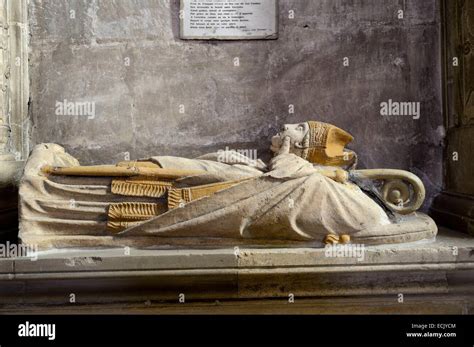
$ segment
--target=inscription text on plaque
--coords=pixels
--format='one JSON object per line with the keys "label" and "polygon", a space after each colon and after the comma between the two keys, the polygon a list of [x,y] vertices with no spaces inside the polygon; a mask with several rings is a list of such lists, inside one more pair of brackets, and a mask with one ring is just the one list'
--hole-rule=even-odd
{"label": "inscription text on plaque", "polygon": [[273,39],[277,38],[278,32],[278,0],[181,0],[180,23],[181,27],[180,29],[181,39],[217,39],[226,40],[249,39]]}

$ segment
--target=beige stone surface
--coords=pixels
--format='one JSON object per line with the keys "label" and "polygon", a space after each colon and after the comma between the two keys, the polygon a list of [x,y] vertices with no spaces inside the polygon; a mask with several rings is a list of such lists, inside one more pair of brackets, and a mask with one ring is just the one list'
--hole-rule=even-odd
{"label": "beige stone surface", "polygon": [[28,33],[26,0],[8,0],[0,2],[0,21],[2,25],[0,31],[0,83],[2,87],[0,91],[0,188],[18,185],[24,164],[29,151],[27,138],[28,128],[27,120],[29,92],[28,59]]}
{"label": "beige stone surface", "polygon": [[[470,268],[474,263],[474,237],[448,230],[442,230],[435,240],[431,240],[405,244],[368,246],[364,246],[364,258],[360,261],[355,257],[326,257],[326,248],[250,248],[244,245],[221,249],[194,249],[168,250],[163,249],[107,248],[68,249],[40,251],[36,262],[28,258],[15,259],[15,268],[18,272],[35,273],[57,272],[61,271],[72,272],[92,270],[97,271],[171,269],[237,268],[248,269],[282,269],[281,272],[289,272],[293,269],[309,268],[319,269],[323,272],[341,272],[348,271],[349,267],[351,272],[359,271],[383,269],[435,269],[439,268],[452,269]],[[0,266],[4,260],[11,263],[11,259],[1,259]]]}
{"label": "beige stone surface", "polygon": [[[456,301],[456,306],[427,304],[424,308],[418,308],[418,312],[439,313],[449,313],[469,310],[463,303],[472,301],[474,290],[474,238],[448,230],[443,230],[436,241],[397,245],[367,246],[362,261],[350,257],[340,258],[325,257],[325,249],[293,248],[259,249],[242,247],[214,250],[146,250],[130,249],[129,255],[124,255],[124,249],[83,249],[39,252],[37,261],[26,259],[0,259],[0,305],[60,305],[59,310],[67,310],[70,292],[74,292],[80,305],[98,304],[111,305],[118,302],[138,303],[147,301],[156,302],[156,311],[182,313],[187,310],[172,306],[180,294],[184,293],[187,301],[198,306],[190,306],[188,312],[219,312],[219,308],[198,302],[219,300],[230,305],[220,312],[294,312],[298,307],[271,307],[271,301],[284,302],[291,294],[300,300],[318,298],[315,308],[299,307],[302,312],[351,312],[350,306],[345,311],[338,298],[332,307],[328,298],[354,297],[353,305],[362,305],[380,295],[387,306],[378,309],[370,304],[364,312],[417,312],[416,304],[409,308],[396,305],[397,295],[401,293],[408,298],[418,297],[422,303],[426,296],[437,296]],[[238,300],[253,300],[257,302],[256,307],[246,307]],[[132,311],[141,309],[137,305],[128,307]],[[459,297],[467,298],[464,302]]]}
{"label": "beige stone surface", "polygon": [[[140,219],[124,225],[120,233],[110,231],[110,208],[115,203],[132,203],[144,206],[159,202],[154,197],[114,194],[111,190],[111,174],[105,174],[104,167],[81,167],[75,158],[58,145],[44,144],[36,146],[28,161],[20,188],[20,237],[22,242],[46,248],[105,246],[119,246],[226,247],[242,244],[264,246],[304,245],[321,246],[327,235],[348,235],[353,243],[374,244],[402,243],[434,238],[438,229],[435,224],[427,215],[409,213],[420,207],[424,197],[424,186],[414,174],[399,170],[343,171],[339,163],[332,163],[330,155],[343,158],[345,141],[337,141],[337,136],[327,148],[330,154],[308,158],[308,152],[326,143],[328,129],[339,129],[325,123],[307,122],[299,124],[286,124],[283,131],[273,137],[271,148],[276,154],[268,164],[236,154],[221,158],[210,155],[194,159],[165,156],[151,157],[150,161],[161,167],[155,170],[203,173],[173,180],[173,187],[196,189],[206,184],[233,181],[238,182],[204,196],[184,200],[175,208]],[[397,187],[398,199],[386,201],[383,195],[366,194],[362,189],[368,190],[372,177],[384,180],[384,187],[392,180],[404,179],[413,186],[413,203],[408,194],[402,199]],[[387,212],[396,200],[408,206],[395,210],[408,216],[397,216]],[[107,166],[107,172],[130,172],[128,168]],[[357,177],[357,181],[351,182],[346,177]],[[170,191],[166,198],[170,207]],[[376,200],[385,204],[384,209]]]}

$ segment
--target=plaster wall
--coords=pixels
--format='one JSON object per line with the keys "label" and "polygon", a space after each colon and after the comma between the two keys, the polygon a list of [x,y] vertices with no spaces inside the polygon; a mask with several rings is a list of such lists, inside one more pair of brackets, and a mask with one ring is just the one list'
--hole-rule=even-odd
{"label": "plaster wall", "polygon": [[[62,145],[84,164],[99,164],[163,154],[191,157],[220,149],[255,149],[260,157],[269,158],[269,139],[282,123],[293,123],[311,119],[333,123],[349,131],[356,138],[351,147],[360,154],[360,168],[397,168],[410,170],[422,178],[428,190],[427,205],[442,185],[442,144],[444,136],[441,86],[440,17],[439,0],[280,0],[280,30],[278,40],[240,41],[187,41],[179,39],[179,0],[59,0],[53,1],[31,0],[29,5],[31,89],[30,93],[31,145],[43,142],[54,142]],[[388,100],[420,102],[421,111],[419,120],[409,116],[380,116],[380,103]],[[63,101],[95,103],[95,117],[56,115],[56,104]],[[342,65],[344,57],[349,58],[349,66]],[[289,105],[294,105],[294,113],[289,113]],[[292,9],[295,18],[288,18]],[[404,19],[398,18],[401,9]],[[240,66],[234,66],[236,57]]]}

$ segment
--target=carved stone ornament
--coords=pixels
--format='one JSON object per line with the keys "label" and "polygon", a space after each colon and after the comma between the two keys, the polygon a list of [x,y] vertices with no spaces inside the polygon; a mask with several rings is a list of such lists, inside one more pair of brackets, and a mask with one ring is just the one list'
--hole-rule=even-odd
{"label": "carved stone ornament", "polygon": [[20,237],[25,242],[34,242],[44,248],[52,247],[103,246],[131,245],[135,246],[216,247],[244,244],[267,246],[309,245],[316,246],[338,243],[357,243],[370,244],[401,243],[434,238],[437,232],[436,224],[426,215],[414,212],[423,204],[425,193],[422,181],[410,172],[384,169],[356,170],[357,155],[345,146],[354,139],[349,133],[330,124],[312,121],[298,124],[286,124],[280,133],[272,138],[273,159],[268,163],[250,159],[232,150],[224,156],[213,153],[194,159],[166,156],[158,156],[139,161],[121,162],[116,165],[82,166],[59,145],[51,144],[38,145],[28,160],[20,188]]}

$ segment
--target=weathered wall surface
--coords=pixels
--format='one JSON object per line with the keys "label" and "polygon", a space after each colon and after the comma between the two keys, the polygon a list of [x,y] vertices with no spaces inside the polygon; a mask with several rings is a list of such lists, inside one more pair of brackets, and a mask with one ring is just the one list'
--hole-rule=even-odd
{"label": "weathered wall surface", "polygon": [[[225,147],[236,149],[257,149],[260,157],[268,157],[269,137],[284,123],[314,119],[330,122],[348,130],[356,137],[352,147],[360,154],[360,167],[375,168],[390,167],[408,169],[422,177],[431,195],[440,189],[442,181],[442,143],[444,132],[442,119],[439,4],[437,0],[280,0],[280,35],[278,40],[225,42],[185,41],[179,39],[179,0],[60,0],[54,1],[30,0],[31,57],[31,143],[54,142],[63,145],[84,164],[110,163],[123,160],[128,151],[132,159],[151,155],[172,154],[190,157]],[[416,120],[409,116],[380,116],[380,103],[387,100],[421,102],[421,116]],[[65,100],[95,102],[95,118],[55,115],[56,102]],[[349,66],[343,66],[343,57],[349,57]],[[290,104],[294,105],[294,115],[288,112]],[[289,10],[294,10],[294,19],[289,18]],[[233,66],[237,56],[241,66]],[[399,10],[403,10],[403,19],[398,18]]]}

